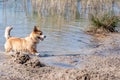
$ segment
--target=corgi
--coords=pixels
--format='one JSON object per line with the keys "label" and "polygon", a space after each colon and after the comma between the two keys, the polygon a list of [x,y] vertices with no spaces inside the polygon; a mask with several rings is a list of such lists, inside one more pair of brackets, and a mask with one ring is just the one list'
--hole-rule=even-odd
{"label": "corgi", "polygon": [[32,32],[31,31],[30,35],[24,38],[21,38],[13,37],[10,35],[10,31],[14,28],[10,26],[9,26],[7,27],[6,27],[5,31],[5,35],[6,41],[4,45],[5,51],[7,53],[11,51],[20,52],[28,52],[32,54],[34,54],[38,53],[37,50],[37,44],[41,41],[43,41],[46,37],[46,35],[45,37],[40,29],[39,30],[37,26],[34,26],[34,28]]}

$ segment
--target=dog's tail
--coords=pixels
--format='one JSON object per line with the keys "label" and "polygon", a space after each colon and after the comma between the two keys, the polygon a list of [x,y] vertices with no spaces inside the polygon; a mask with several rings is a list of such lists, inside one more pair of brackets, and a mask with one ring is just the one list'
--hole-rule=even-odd
{"label": "dog's tail", "polygon": [[5,36],[6,40],[10,38],[11,36],[10,35],[10,31],[14,28],[10,26],[8,26],[7,28],[6,26],[5,32]]}

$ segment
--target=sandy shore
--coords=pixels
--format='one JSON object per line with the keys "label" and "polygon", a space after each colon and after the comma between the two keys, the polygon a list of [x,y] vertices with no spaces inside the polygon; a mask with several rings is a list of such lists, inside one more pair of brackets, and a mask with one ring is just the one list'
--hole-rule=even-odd
{"label": "sandy shore", "polygon": [[[54,66],[46,65],[42,67],[34,67],[28,66],[21,64],[16,63],[14,59],[1,53],[0,56],[0,80],[120,80],[120,42],[120,35],[116,33],[117,34],[110,34],[106,36],[96,35],[95,40],[97,42],[97,46],[90,50],[91,51],[87,51],[87,52],[91,53],[87,55],[79,54],[81,55],[67,56],[56,56],[53,60],[53,61],[65,63],[71,65],[76,67],[74,67],[66,68]],[[41,58],[40,61],[45,60]]]}

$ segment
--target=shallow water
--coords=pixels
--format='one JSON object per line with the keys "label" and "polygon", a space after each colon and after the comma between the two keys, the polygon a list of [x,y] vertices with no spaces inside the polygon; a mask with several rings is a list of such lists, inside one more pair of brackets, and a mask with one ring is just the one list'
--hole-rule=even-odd
{"label": "shallow water", "polygon": [[[4,45],[5,41],[4,34],[5,27],[11,25],[13,26],[13,31],[12,29],[11,34],[12,36],[21,37],[26,37],[32,30],[34,25],[39,25],[45,36],[46,34],[47,38],[43,41],[39,43],[37,49],[40,54],[41,52],[41,55],[62,55],[85,54],[89,54],[89,50],[89,49],[94,48],[95,44],[96,43],[91,42],[93,38],[92,37],[92,36],[85,34],[84,31],[89,24],[88,19],[82,18],[76,18],[74,19],[66,18],[62,16],[40,16],[35,13],[31,13],[31,10],[30,1],[28,0],[28,12],[26,13],[27,12],[23,9],[23,5],[21,5],[21,0],[18,4],[18,2],[14,2],[14,0],[5,0],[5,2],[0,2],[0,36],[1,34],[0,43],[0,51],[4,51]],[[58,63],[51,63],[54,65],[60,65],[72,67],[66,64]],[[81,5],[78,5],[78,11],[80,15],[81,13]],[[119,11],[114,5],[114,9],[118,11],[116,12],[119,13]],[[15,0],[18,1],[20,0]],[[86,52],[87,50],[88,52]]]}

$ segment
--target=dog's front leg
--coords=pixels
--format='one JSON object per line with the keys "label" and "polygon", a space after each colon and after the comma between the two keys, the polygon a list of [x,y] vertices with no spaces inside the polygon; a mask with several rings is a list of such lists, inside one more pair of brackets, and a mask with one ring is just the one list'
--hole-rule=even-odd
{"label": "dog's front leg", "polygon": [[32,48],[31,50],[30,48],[30,53],[35,55],[39,56],[39,54],[36,49]]}
{"label": "dog's front leg", "polygon": [[35,54],[38,53],[37,50],[32,48],[30,51],[31,54]]}

